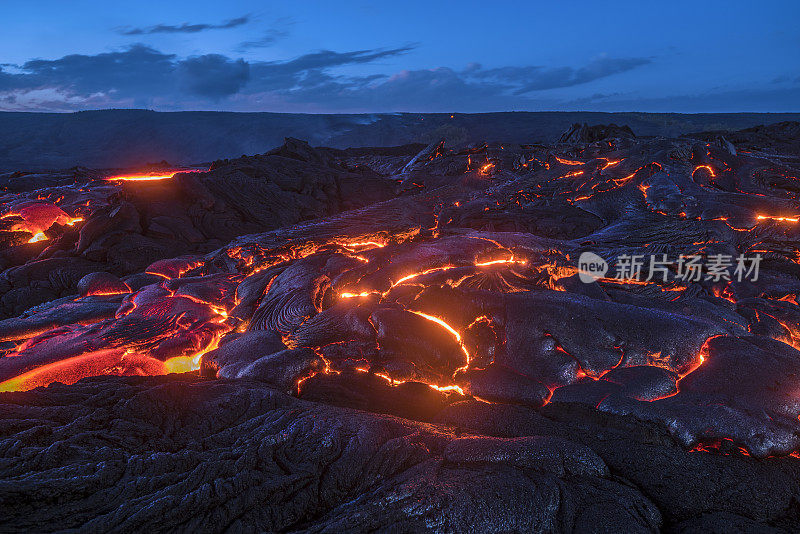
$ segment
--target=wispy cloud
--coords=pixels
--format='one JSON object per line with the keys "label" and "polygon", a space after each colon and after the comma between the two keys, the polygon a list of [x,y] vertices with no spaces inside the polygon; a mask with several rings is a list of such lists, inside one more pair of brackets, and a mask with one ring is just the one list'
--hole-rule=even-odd
{"label": "wispy cloud", "polygon": [[271,46],[281,39],[285,38],[288,34],[288,32],[284,30],[274,29],[270,29],[263,34],[260,38],[244,41],[237,46],[237,51],[241,52],[258,48],[263,48]]}
{"label": "wispy cloud", "polygon": [[246,52],[253,49],[264,48],[272,46],[278,41],[286,38],[289,34],[289,29],[296,23],[291,17],[283,17],[276,20],[272,27],[263,32],[259,37],[241,42],[236,49],[239,52]]}
{"label": "wispy cloud", "polygon": [[73,101],[77,97],[94,97],[105,94],[108,98],[136,104],[144,104],[160,97],[180,98],[181,94],[204,97],[213,100],[238,92],[249,78],[249,66],[246,62],[215,54],[196,56],[181,59],[172,54],[166,54],[145,45],[137,44],[124,50],[93,55],[72,54],[55,60],[31,60],[17,67],[18,72],[12,73],[0,70],[0,94],[15,90],[20,92],[48,89],[56,91]]}
{"label": "wispy cloud", "polygon": [[446,67],[380,72],[361,77],[341,74],[340,67],[368,64],[401,57],[415,50],[416,45],[338,52],[325,49],[282,61],[248,61],[219,54],[180,57],[137,43],[125,49],[93,55],[74,54],[51,60],[37,59],[18,65],[0,67],[0,109],[19,109],[23,101],[28,108],[35,105],[33,99],[43,94],[42,109],[101,107],[151,107],[161,109],[218,109],[304,111],[416,111],[516,109],[530,109],[553,101],[553,94],[541,98],[543,91],[580,85],[635,69],[652,61],[646,58],[598,58],[578,67],[519,66],[486,68],[474,63],[460,70]]}
{"label": "wispy cloud", "polygon": [[628,71],[648,64],[653,61],[649,58],[638,57],[622,58],[613,58],[601,56],[578,68],[568,67],[547,68],[540,66],[506,67],[490,69],[473,68],[469,74],[474,77],[483,79],[494,80],[504,83],[511,83],[515,85],[514,94],[520,95],[536,91],[574,86],[588,83],[592,81]]}
{"label": "wispy cloud", "polygon": [[118,31],[123,35],[133,36],[156,34],[195,33],[211,30],[230,29],[245,25],[250,22],[252,18],[250,13],[242,16],[224,21],[220,23],[198,23],[193,24],[187,23],[183,23],[178,25],[162,24],[147,27],[131,28],[123,28]]}

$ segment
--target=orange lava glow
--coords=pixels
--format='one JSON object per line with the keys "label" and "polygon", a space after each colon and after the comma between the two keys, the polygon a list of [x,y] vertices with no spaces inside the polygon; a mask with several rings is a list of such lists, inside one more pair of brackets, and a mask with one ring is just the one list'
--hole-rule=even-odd
{"label": "orange lava glow", "polygon": [[102,375],[117,375],[128,376],[132,375],[149,376],[189,372],[199,369],[200,357],[217,346],[215,342],[200,353],[190,356],[179,356],[162,361],[149,356],[128,350],[120,349],[103,350],[84,354],[39,367],[0,383],[0,392],[26,391],[39,387],[44,387],[56,382],[72,384],[86,377]]}
{"label": "orange lava glow", "polygon": [[170,173],[172,174],[156,175],[143,174],[133,175],[122,175],[109,177],[107,180],[112,181],[153,181],[169,179],[173,177],[177,173]]}
{"label": "orange lava glow", "polygon": [[[733,454],[744,456],[750,456],[749,452],[743,447],[736,445],[734,441],[728,438],[713,438],[715,439],[703,440],[694,445],[688,452],[693,453],[708,453],[729,456]],[[723,448],[727,449],[730,452],[722,452]]]}
{"label": "orange lava glow", "polygon": [[49,239],[45,232],[54,225],[73,226],[78,222],[84,221],[82,217],[72,217],[51,201],[40,199],[21,203],[13,209],[1,215],[0,219],[18,218],[22,219],[10,227],[11,232],[25,232],[32,235],[27,243],[35,243]]}
{"label": "orange lava glow", "polygon": [[694,175],[698,170],[703,169],[707,170],[711,176],[712,177],[716,177],[715,171],[714,170],[711,166],[707,165],[699,165],[692,170],[692,175]]}
{"label": "orange lava glow", "polygon": [[48,239],[46,235],[42,231],[35,233],[28,242],[29,243],[35,243],[41,241],[47,240]]}
{"label": "orange lava glow", "polygon": [[0,383],[0,392],[26,391],[39,387],[45,387],[55,382],[70,384],[87,377],[104,375],[137,376],[152,376],[197,371],[200,367],[200,361],[203,354],[217,348],[219,337],[207,347],[194,355],[173,357],[164,361],[129,350],[114,349],[91,352],[39,367]]}
{"label": "orange lava glow", "polygon": [[[26,231],[34,232],[32,237],[28,241],[28,243],[34,243],[42,241],[45,241],[49,239],[46,234],[42,230],[36,231],[35,227],[30,228],[25,228]],[[78,217],[76,218],[72,218],[66,219],[62,218],[56,219],[55,223],[61,224],[67,226],[74,226],[75,223],[83,221],[83,218]]]}
{"label": "orange lava glow", "polygon": [[183,356],[171,358],[165,361],[164,364],[165,374],[172,373],[182,373],[199,370],[200,364],[200,355],[195,356]]}
{"label": "orange lava glow", "polygon": [[[56,382],[71,384],[86,377],[105,375],[114,375],[129,376],[133,375],[150,376],[195,371],[199,369],[202,356],[208,352],[217,348],[223,335],[232,329],[224,322],[228,315],[226,309],[189,295],[180,295],[179,299],[196,303],[208,308],[214,314],[205,320],[206,325],[216,325],[211,334],[204,338],[197,338],[200,346],[189,353],[185,345],[175,347],[172,351],[173,356],[160,359],[152,356],[146,352],[142,353],[135,345],[91,351],[28,370],[19,375],[0,383],[0,392],[25,391]],[[97,294],[118,294],[114,292],[101,292]],[[9,358],[18,357],[12,354]]]}
{"label": "orange lava glow", "polygon": [[[429,383],[420,382],[432,389],[443,393],[455,392],[461,395],[465,395],[465,394],[462,388],[456,385],[443,386]],[[404,380],[396,380],[388,375],[380,373],[372,373],[372,375],[387,381],[392,386],[397,386],[409,382]],[[369,373],[369,370],[364,368],[356,368],[356,372]]]}
{"label": "orange lava glow", "polygon": [[567,165],[574,166],[578,165],[582,165],[585,163],[578,161],[574,160],[570,160],[555,156],[555,159],[560,163]]}
{"label": "orange lava glow", "polygon": [[437,267],[433,268],[423,271],[407,275],[397,280],[396,282],[392,283],[392,287],[394,287],[412,279],[435,272],[455,268],[454,266],[448,265],[447,266]]}
{"label": "orange lava glow", "polygon": [[0,383],[0,392],[25,391],[56,382],[67,384],[72,384],[85,377],[100,375],[159,375],[167,373],[164,362],[148,356],[119,349],[111,349],[84,354],[39,367]]}
{"label": "orange lava glow", "polygon": [[441,326],[453,335],[467,358],[467,362],[469,362],[469,354],[463,342],[461,334],[439,317],[433,316],[419,311],[409,310],[408,311],[435,323]]}
{"label": "orange lava glow", "polygon": [[356,293],[344,292],[340,294],[340,297],[345,298],[350,298],[365,297],[378,293],[372,292],[366,292]]}
{"label": "orange lava glow", "polygon": [[618,165],[623,160],[619,159],[621,160],[607,160],[605,164],[601,167],[601,170],[604,170],[610,167]]}
{"label": "orange lava glow", "polygon": [[501,259],[483,262],[474,263],[476,264],[474,265],[480,267],[484,266],[500,264],[520,264],[525,265],[527,262],[527,260],[518,260],[513,257],[509,259]]}
{"label": "orange lava glow", "polygon": [[381,248],[385,247],[387,244],[386,242],[370,241],[362,241],[358,242],[342,243],[338,242],[336,243],[346,248],[352,248],[362,250],[364,249]]}
{"label": "orange lava glow", "polygon": [[[465,356],[464,365],[455,370],[454,375],[460,371],[468,369],[471,359],[469,352],[459,331],[442,318],[417,310],[407,310],[407,311],[435,324],[447,331],[453,338]],[[433,384],[425,382],[420,382],[437,391],[445,393],[455,392],[461,395],[465,394],[461,387],[453,384],[447,385]],[[395,282],[392,287],[424,274],[454,268],[454,266],[449,265],[408,275]],[[476,263],[475,266],[484,266],[514,263],[525,264],[527,260],[519,260],[512,257],[507,259],[502,259]],[[360,293],[344,292],[340,294],[340,298],[348,298],[365,297],[373,295],[386,295],[375,291],[365,291]],[[379,373],[370,373],[387,381],[394,386],[405,383],[405,381],[395,379],[388,375]],[[485,315],[475,319],[467,328],[479,322],[490,320]],[[371,371],[365,368],[356,368],[356,371],[367,373]],[[298,392],[302,383],[306,379],[301,379],[298,384]]]}
{"label": "orange lava glow", "polygon": [[[34,232],[32,237],[28,241],[28,243],[34,243],[42,241],[45,241],[49,239],[43,230],[35,231],[35,227],[28,230],[29,231]],[[63,218],[55,220],[56,223],[68,226],[74,226],[75,223],[83,221],[83,218],[77,217],[79,218],[72,218],[64,220]]]}
{"label": "orange lava glow", "polygon": [[109,181],[155,181],[173,178],[177,173],[205,172],[197,169],[176,169],[163,174],[153,173],[144,173],[120,175],[113,175],[105,179]]}
{"label": "orange lava glow", "polygon": [[[406,275],[391,283],[390,289],[384,292],[376,291],[351,291],[343,292],[338,295],[342,298],[351,298],[366,297],[372,295],[378,295],[384,297],[394,288],[404,283],[419,277],[436,272],[444,271],[461,267],[458,265],[443,265],[445,266],[435,267],[422,271]],[[510,258],[484,261],[478,262],[477,260],[473,265],[476,267],[484,267],[496,265],[504,265],[514,264],[523,265],[527,264],[527,260],[523,259],[518,259],[512,256]]]}
{"label": "orange lava glow", "polygon": [[89,291],[86,295],[87,297],[92,296],[107,296],[120,295],[130,293],[130,291],[120,290],[98,290],[94,291]]}
{"label": "orange lava glow", "polygon": [[781,222],[787,222],[796,223],[800,221],[800,217],[792,217],[772,216],[758,215],[756,219],[760,221],[763,220],[769,220]]}

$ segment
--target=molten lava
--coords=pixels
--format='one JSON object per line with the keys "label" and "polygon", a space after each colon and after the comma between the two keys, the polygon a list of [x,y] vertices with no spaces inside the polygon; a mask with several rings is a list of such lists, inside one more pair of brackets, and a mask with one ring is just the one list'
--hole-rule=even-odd
{"label": "molten lava", "polygon": [[0,216],[0,220],[20,221],[11,223],[10,230],[14,232],[24,232],[32,235],[27,243],[35,243],[49,239],[45,232],[51,229],[54,225],[71,226],[83,221],[83,217],[77,216],[71,216],[60,208],[53,201],[37,200],[20,202]]}
{"label": "molten lava", "polygon": [[41,241],[43,241],[48,239],[44,232],[39,232],[35,233],[28,242],[29,243],[35,243]]}
{"label": "molten lava", "polygon": [[108,178],[109,181],[151,181],[164,180],[172,178],[177,173],[173,173],[175,172],[167,174],[143,174],[125,175],[121,175],[113,176]]}
{"label": "molten lava", "polygon": [[105,180],[112,181],[155,181],[171,179],[178,173],[197,172],[204,172],[196,169],[178,169],[165,172],[157,173],[142,173],[110,176]]}
{"label": "molten lava", "polygon": [[574,166],[582,165],[585,163],[575,160],[571,160],[555,156],[555,159],[560,163],[565,165]]}
{"label": "molten lava", "polygon": [[795,223],[800,221],[800,217],[796,217],[774,216],[758,215],[756,219],[760,221],[763,220],[770,220],[780,222],[788,222]]}
{"label": "molten lava", "polygon": [[464,344],[460,333],[448,324],[443,319],[415,310],[408,310],[408,311],[435,323],[447,330],[455,339],[464,353],[467,359],[467,363],[469,363],[469,354]]}
{"label": "molten lava", "polygon": [[163,361],[135,352],[129,352],[122,349],[109,349],[84,354],[39,367],[7,380],[0,382],[0,392],[17,391],[24,391],[48,385],[55,382],[70,384],[88,376],[105,375],[159,375],[168,373]]}

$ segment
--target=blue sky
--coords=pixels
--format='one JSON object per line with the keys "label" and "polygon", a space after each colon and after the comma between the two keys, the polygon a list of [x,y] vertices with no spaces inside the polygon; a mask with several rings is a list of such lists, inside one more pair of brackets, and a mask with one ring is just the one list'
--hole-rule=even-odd
{"label": "blue sky", "polygon": [[63,111],[117,107],[165,110],[212,110],[306,112],[465,112],[526,110],[654,111],[659,112],[800,111],[800,2],[792,0],[659,2],[639,1],[482,2],[250,1],[206,2],[190,1],[36,1],[3,3],[4,34],[0,36],[0,110]]}

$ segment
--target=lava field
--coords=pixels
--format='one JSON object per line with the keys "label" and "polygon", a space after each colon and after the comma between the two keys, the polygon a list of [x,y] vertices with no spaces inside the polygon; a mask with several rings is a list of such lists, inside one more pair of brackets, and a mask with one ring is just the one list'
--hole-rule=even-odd
{"label": "lava field", "polygon": [[575,125],[554,145],[446,144],[350,149],[314,148],[296,138],[265,154],[213,162],[209,169],[94,170],[79,168],[40,174],[0,174],[0,531],[181,531],[194,532],[287,531],[792,532],[800,525],[800,123],[783,123],[730,134],[715,132],[677,138],[637,138],[627,127]]}

